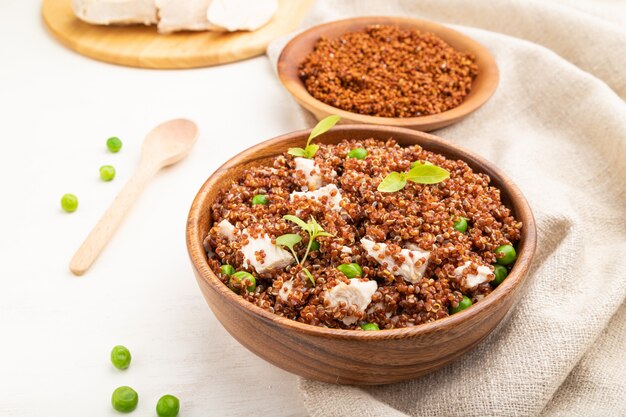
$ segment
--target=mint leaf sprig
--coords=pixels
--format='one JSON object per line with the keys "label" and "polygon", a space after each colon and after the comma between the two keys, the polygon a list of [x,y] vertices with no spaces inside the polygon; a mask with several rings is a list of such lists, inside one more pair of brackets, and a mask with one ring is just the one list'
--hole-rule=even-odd
{"label": "mint leaf sprig", "polygon": [[[321,225],[320,226],[312,215],[310,220],[306,223],[298,217],[291,215],[285,215],[283,218],[296,224],[303,230],[309,234],[309,240],[305,254],[301,260],[299,260],[294,248],[296,244],[300,243],[302,239],[300,235],[296,234],[288,234],[282,235],[276,238],[276,244],[290,249],[297,263],[303,265],[309,254],[313,243],[317,237],[326,236],[334,236],[330,233],[324,231]],[[303,271],[315,287],[316,284],[315,279],[309,270],[303,267]]]}
{"label": "mint leaf sprig", "polygon": [[310,134],[306,144],[306,148],[289,148],[288,153],[291,155],[298,157],[303,157],[307,159],[312,159],[315,155],[319,148],[319,145],[309,143],[315,138],[330,130],[340,120],[340,116],[335,115],[331,115],[321,120],[313,129]]}
{"label": "mint leaf sprig", "polygon": [[280,236],[276,238],[276,243],[277,245],[289,248],[293,255],[297,262],[298,260],[297,255],[293,247],[302,240],[301,236],[297,234],[286,234]]}
{"label": "mint leaf sprig", "polygon": [[425,161],[416,161],[411,165],[411,169],[407,172],[392,172],[385,177],[382,182],[378,185],[377,190],[381,192],[395,192],[404,188],[409,180],[410,181],[421,184],[436,184],[450,177],[449,171]]}

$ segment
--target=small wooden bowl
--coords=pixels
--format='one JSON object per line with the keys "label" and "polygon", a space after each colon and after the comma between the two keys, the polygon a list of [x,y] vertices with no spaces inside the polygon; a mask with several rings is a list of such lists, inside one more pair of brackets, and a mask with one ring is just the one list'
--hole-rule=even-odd
{"label": "small wooden bowl", "polygon": [[428,150],[442,154],[449,158],[465,160],[475,171],[489,175],[493,185],[500,189],[503,202],[523,224],[521,240],[518,244],[518,258],[507,279],[483,300],[468,309],[449,317],[414,327],[370,332],[324,328],[296,322],[269,312],[245,300],[227,288],[209,268],[203,242],[212,224],[210,208],[220,192],[231,186],[233,180],[246,168],[264,163],[269,159],[286,151],[290,147],[303,146],[311,130],[293,132],[261,143],[232,158],[211,175],[201,188],[192,205],[188,218],[186,236],[188,251],[199,286],[212,311],[228,332],[253,353],[281,368],[304,377],[332,383],[370,385],[391,383],[409,379],[431,372],[449,363],[471,349],[491,332],[505,316],[518,297],[535,251],[536,241],[536,227],[530,207],[519,189],[498,169],[482,158],[443,139],[429,134],[401,128],[358,125],[337,126],[320,137],[320,143],[337,143],[344,139],[395,139],[403,146],[418,144]]}
{"label": "small wooden bowl", "polygon": [[[345,123],[358,123],[404,127],[424,131],[431,131],[458,122],[482,106],[495,92],[499,79],[499,72],[494,58],[485,47],[468,37],[454,30],[432,22],[408,18],[388,17],[363,17],[336,21],[312,27],[293,38],[282,51],[278,61],[278,74],[282,83],[300,105],[314,114],[318,120],[332,114],[338,114]],[[312,52],[315,43],[322,37],[332,39],[337,38],[347,32],[364,30],[367,26],[377,24],[395,25],[405,29],[414,29],[435,34],[457,50],[474,54],[478,68],[478,74],[472,84],[472,90],[459,106],[438,114],[425,116],[404,118],[377,117],[350,112],[333,107],[318,100],[309,94],[298,74],[298,68],[308,54]]]}

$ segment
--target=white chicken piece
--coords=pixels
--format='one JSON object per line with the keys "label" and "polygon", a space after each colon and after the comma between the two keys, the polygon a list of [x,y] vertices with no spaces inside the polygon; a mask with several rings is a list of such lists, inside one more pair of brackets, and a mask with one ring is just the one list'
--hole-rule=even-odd
{"label": "white chicken piece", "polygon": [[219,223],[217,225],[217,229],[218,233],[225,237],[230,241],[234,240],[236,236],[234,232],[236,228],[228,220],[224,219]]}
{"label": "white chicken piece", "polygon": [[335,184],[330,184],[313,191],[301,192],[295,191],[290,194],[290,200],[294,201],[293,200],[295,196],[303,197],[316,200],[321,201],[322,197],[327,197],[327,205],[332,209],[337,211],[341,211],[341,207],[340,203],[342,199],[342,195],[340,191]]}
{"label": "white chicken piece", "polygon": [[[362,281],[357,278],[352,278],[349,285],[341,282],[337,285],[326,292],[325,299],[330,301],[330,307],[336,308],[343,301],[347,306],[355,305],[360,312],[364,312],[371,302],[373,294],[377,291],[377,285],[376,281]],[[357,317],[351,315],[345,317],[342,321],[347,325],[353,324],[357,321]]]}
{"label": "white chicken piece", "polygon": [[[241,234],[248,234],[248,243],[241,248],[244,258],[244,262],[249,261],[250,265],[256,269],[257,273],[262,274],[275,269],[281,269],[293,263],[295,260],[291,253],[273,244],[270,237],[266,234],[253,239],[247,232],[245,228]],[[263,263],[257,260],[255,253],[264,250],[265,256]]]}
{"label": "white chicken piece", "polygon": [[212,30],[220,30],[220,28],[210,23],[207,17],[207,13],[211,0],[187,0],[183,1],[177,0],[156,0],[156,6],[158,10],[159,19],[158,24],[158,30],[162,33],[168,33],[185,30],[193,31]]}
{"label": "white chicken piece", "polygon": [[278,0],[212,0],[206,11],[206,17],[209,22],[217,27],[230,32],[242,30],[245,31],[253,31],[260,28],[270,21],[278,9]]}
{"label": "white chicken piece", "polygon": [[[414,250],[402,249],[399,254],[406,259],[400,265],[396,265],[396,262],[391,255],[386,255],[387,244],[381,243],[377,243],[368,239],[362,239],[361,244],[368,254],[371,257],[386,268],[391,273],[396,276],[402,276],[405,281],[415,284],[422,278],[427,267],[430,252],[424,251],[418,248]],[[416,266],[417,261],[423,259],[425,260],[421,265]]]}
{"label": "white chicken piece", "polygon": [[[493,275],[493,271],[489,267],[484,265],[477,266],[477,274],[468,274],[465,280],[465,284],[468,289],[473,288],[481,284],[490,280]],[[471,261],[466,261],[464,265],[457,267],[454,271],[457,276],[462,276],[464,270],[468,268],[471,264]]]}
{"label": "white chicken piece", "polygon": [[279,291],[279,297],[283,302],[287,302],[288,301],[288,297],[293,288],[293,283],[294,285],[293,279],[292,279],[283,283],[280,290]]}
{"label": "white chicken piece", "polygon": [[316,170],[315,163],[314,159],[309,159],[301,157],[294,158],[295,166],[296,171],[300,171],[304,173],[305,178],[307,181],[308,188],[312,190],[316,190],[322,186],[322,178],[318,170]]}
{"label": "white chicken piece", "polygon": [[75,15],[80,19],[88,23],[101,25],[122,24],[140,24],[149,25],[157,23],[158,19],[155,0],[73,0],[72,7]]}

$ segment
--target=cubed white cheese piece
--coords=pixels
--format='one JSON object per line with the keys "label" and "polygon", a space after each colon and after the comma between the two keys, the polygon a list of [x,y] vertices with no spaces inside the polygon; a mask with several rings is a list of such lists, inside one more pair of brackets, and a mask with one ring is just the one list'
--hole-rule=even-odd
{"label": "cubed white cheese piece", "polygon": [[300,157],[296,157],[294,160],[296,167],[296,171],[301,171],[304,175],[307,182],[308,189],[315,190],[322,186],[322,178],[319,172],[316,168],[314,160]]}
{"label": "cubed white cheese piece", "polygon": [[157,9],[155,4],[155,0],[73,0],[72,5],[75,14],[79,19],[92,24],[106,25],[115,24],[133,24],[138,23],[148,25],[157,23]]}
{"label": "cubed white cheese piece", "polygon": [[[382,265],[391,273],[396,276],[402,276],[405,281],[415,284],[422,278],[427,267],[430,252],[424,251],[418,248],[414,250],[405,249],[401,249],[400,254],[405,260],[398,266],[391,255],[386,255],[387,244],[381,243],[377,243],[368,239],[362,239],[361,244],[370,257],[374,258],[378,263]],[[421,265],[416,266],[417,261],[423,259],[424,261]]]}
{"label": "cubed white cheese piece", "polygon": [[279,291],[279,297],[283,302],[287,302],[288,300],[289,293],[292,291],[293,287],[293,279],[285,282],[284,282]]}
{"label": "cubed white cheese piece", "polygon": [[323,187],[319,188],[314,191],[301,192],[295,191],[290,194],[290,200],[293,200],[297,196],[316,200],[321,201],[322,197],[327,197],[327,206],[332,209],[338,211],[342,210],[340,203],[342,199],[342,195],[340,191],[335,184],[330,184]]}
{"label": "cubed white cheese piece", "polygon": [[[241,248],[244,258],[244,262],[249,261],[250,265],[254,267],[258,274],[262,274],[275,269],[281,269],[291,264],[295,261],[291,253],[273,244],[270,238],[266,233],[261,236],[256,238],[248,237],[248,243]],[[265,257],[262,263],[257,260],[255,253],[262,250],[265,252]],[[247,230],[243,229],[242,234],[247,234]]]}
{"label": "cubed white cheese piece", "polygon": [[263,26],[270,21],[278,9],[278,0],[213,0],[210,4],[206,12],[207,19],[210,23],[227,31],[237,31],[242,30],[249,31],[253,31]]}
{"label": "cubed white cheese piece", "polygon": [[194,31],[217,29],[215,25],[211,24],[207,18],[207,13],[211,0],[156,0],[156,5],[159,17],[158,28],[159,32],[166,33],[185,30]]}
{"label": "cubed white cheese piece", "polygon": [[352,249],[350,247],[346,246],[342,246],[341,251],[343,253],[352,254]]}
{"label": "cubed white cheese piece", "polygon": [[[370,303],[373,295],[377,289],[377,285],[376,281],[362,281],[357,278],[349,279],[350,284],[340,283],[326,292],[325,299],[330,301],[330,307],[337,307],[343,301],[347,306],[355,305],[360,312],[364,312]],[[358,319],[353,316],[347,316],[342,321],[347,325],[355,323]]]}
{"label": "cubed white cheese piece", "polygon": [[232,225],[228,220],[224,219],[219,223],[217,225],[217,229],[218,233],[225,237],[230,241],[234,240],[236,236],[234,232],[236,227]]}
{"label": "cubed white cheese piece", "polygon": [[[467,288],[473,288],[485,282],[489,281],[490,277],[493,273],[493,272],[489,267],[484,265],[477,266],[477,274],[467,274],[465,283]],[[455,269],[455,274],[460,277],[463,273],[463,271],[471,265],[471,261],[466,261],[465,264]]]}

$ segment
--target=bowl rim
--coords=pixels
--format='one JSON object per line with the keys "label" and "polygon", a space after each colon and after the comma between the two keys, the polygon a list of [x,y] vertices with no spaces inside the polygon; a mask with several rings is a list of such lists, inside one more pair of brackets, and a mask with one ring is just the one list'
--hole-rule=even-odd
{"label": "bowl rim", "polygon": [[[245,159],[249,162],[265,159],[272,156],[253,157],[265,148],[300,137],[305,138],[309,135],[312,129],[304,129],[281,135],[259,143],[235,155],[213,172],[203,184],[194,199],[189,212],[186,227],[186,243],[190,259],[199,277],[229,303],[234,304],[248,314],[252,314],[262,320],[271,322],[286,330],[317,336],[322,336],[337,339],[379,340],[417,337],[453,328],[490,309],[497,303],[513,294],[524,282],[535,252],[537,241],[536,225],[532,211],[526,199],[517,186],[498,168],[488,161],[463,147],[427,133],[410,129],[388,126],[362,125],[336,125],[333,131],[344,132],[346,136],[355,131],[375,131],[388,134],[391,139],[396,134],[403,134],[426,140],[446,148],[453,148],[459,155],[459,159],[483,166],[500,177],[506,185],[501,191],[506,191],[510,198],[512,206],[516,206],[517,216],[523,223],[521,243],[517,259],[507,278],[485,298],[468,309],[444,318],[410,327],[391,329],[384,329],[374,332],[321,327],[298,322],[275,314],[247,301],[229,289],[215,274],[208,265],[203,245],[204,236],[200,235],[199,221],[204,205],[208,192],[228,170],[240,165],[239,161]],[[415,144],[423,146],[418,140]]]}
{"label": "bowl rim", "polygon": [[[313,26],[297,34],[284,46],[277,61],[277,72],[282,84],[294,98],[303,102],[308,106],[318,109],[326,113],[339,115],[343,119],[361,123],[407,127],[434,125],[447,121],[453,121],[458,120],[472,113],[486,103],[494,94],[499,83],[499,70],[494,57],[487,48],[472,38],[447,26],[428,20],[405,17],[383,16],[368,16],[336,20]],[[460,105],[440,113],[430,115],[413,117],[385,117],[366,115],[337,108],[323,102],[313,97],[307,90],[298,76],[294,77],[291,68],[293,61],[292,56],[304,40],[310,36],[322,36],[328,29],[349,23],[363,27],[374,24],[400,24],[413,26],[419,30],[433,33],[438,36],[453,37],[460,39],[471,47],[471,53],[484,59],[484,63],[478,70],[486,80],[481,89],[475,91],[473,96],[468,99],[464,99]]]}

